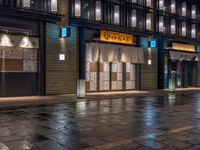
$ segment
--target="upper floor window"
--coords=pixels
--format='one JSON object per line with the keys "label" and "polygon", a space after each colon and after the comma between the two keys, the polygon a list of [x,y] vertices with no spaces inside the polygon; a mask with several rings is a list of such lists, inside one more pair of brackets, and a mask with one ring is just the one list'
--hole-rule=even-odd
{"label": "upper floor window", "polygon": [[114,24],[119,24],[120,22],[120,6],[119,5],[115,5],[114,8]]}
{"label": "upper floor window", "polygon": [[186,10],[187,12],[186,7],[186,2],[182,2],[181,14],[182,16],[186,16]]}
{"label": "upper floor window", "polygon": [[196,24],[192,24],[191,29],[191,36],[192,38],[196,38]]}
{"label": "upper floor window", "polygon": [[74,7],[75,11],[75,15],[76,17],[80,17],[81,15],[81,0],[75,0],[75,9]]}
{"label": "upper floor window", "polygon": [[96,6],[95,13],[96,19],[97,21],[101,21],[101,12],[102,14],[101,7],[101,1],[97,0],[99,1],[96,1]]}
{"label": "upper floor window", "polygon": [[186,22],[184,20],[181,25],[182,25],[181,30],[181,34],[182,36],[186,36]]}
{"label": "upper floor window", "polygon": [[164,16],[159,16],[159,32],[164,32]]}
{"label": "upper floor window", "polygon": [[164,0],[159,0],[158,7],[159,5],[159,10],[164,10],[165,8],[164,4]]}
{"label": "upper floor window", "polygon": [[171,21],[171,29],[170,27],[171,31],[171,34],[176,34],[176,21],[177,20],[173,19]]}
{"label": "upper floor window", "polygon": [[146,16],[146,29],[148,30],[152,30],[152,14],[151,13],[147,13]]}
{"label": "upper floor window", "polygon": [[176,0],[171,0],[171,13],[176,13]]}
{"label": "upper floor window", "polygon": [[57,0],[51,0],[51,12],[57,12]]}
{"label": "upper floor window", "polygon": [[192,19],[196,19],[196,5],[192,5],[191,8],[191,17]]}
{"label": "upper floor window", "polygon": [[148,7],[152,7],[152,0],[146,0],[146,6]]}
{"label": "upper floor window", "polygon": [[137,18],[136,9],[132,9],[131,13],[132,11],[131,16],[131,27],[136,27],[137,25]]}
{"label": "upper floor window", "polygon": [[30,8],[31,4],[31,1],[29,0],[23,0],[22,2],[22,6],[25,8]]}

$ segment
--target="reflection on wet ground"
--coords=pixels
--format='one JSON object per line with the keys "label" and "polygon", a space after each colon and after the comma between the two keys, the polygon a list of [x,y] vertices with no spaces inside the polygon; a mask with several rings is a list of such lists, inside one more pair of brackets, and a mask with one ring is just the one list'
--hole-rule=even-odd
{"label": "reflection on wet ground", "polygon": [[99,100],[64,103],[48,105],[38,105],[18,108],[0,109],[0,150],[23,150],[27,149],[36,150],[78,150],[83,149],[87,150],[100,149],[119,150],[138,149],[136,150],[155,149],[169,150],[178,149],[200,149],[200,93],[194,93],[190,94],[163,94],[152,96],[141,96],[130,98],[109,99]]}

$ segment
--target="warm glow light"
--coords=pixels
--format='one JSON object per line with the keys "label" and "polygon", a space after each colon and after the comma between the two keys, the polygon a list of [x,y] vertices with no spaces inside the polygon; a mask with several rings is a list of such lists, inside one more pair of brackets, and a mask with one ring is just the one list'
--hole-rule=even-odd
{"label": "warm glow light", "polygon": [[2,35],[0,43],[0,46],[13,46],[12,42],[11,41],[11,40],[8,35],[4,34],[5,35]]}

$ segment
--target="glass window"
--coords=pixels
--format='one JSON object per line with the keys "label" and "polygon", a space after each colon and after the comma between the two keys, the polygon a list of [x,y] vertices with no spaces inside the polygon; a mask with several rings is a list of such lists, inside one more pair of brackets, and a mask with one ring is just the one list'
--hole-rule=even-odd
{"label": "glass window", "polygon": [[57,0],[51,0],[51,12],[57,12]]}
{"label": "glass window", "polygon": [[159,10],[164,10],[164,0],[159,0]]}
{"label": "glass window", "polygon": [[191,36],[192,38],[196,38],[196,24],[192,24],[191,31]]}
{"label": "glass window", "polygon": [[176,0],[171,0],[171,13],[176,13]]}
{"label": "glass window", "polygon": [[148,7],[152,7],[152,0],[146,0],[146,6]]}
{"label": "glass window", "polygon": [[120,9],[119,5],[115,5],[114,8],[114,24],[119,24],[120,22]]}
{"label": "glass window", "polygon": [[182,6],[181,11],[182,16],[186,16],[186,2],[182,2]]}
{"label": "glass window", "polygon": [[196,19],[196,5],[192,5],[191,10],[191,17],[192,19]]}
{"label": "glass window", "polygon": [[131,19],[131,25],[132,27],[136,27],[137,25],[137,20],[136,9],[134,9],[132,10]]}
{"label": "glass window", "polygon": [[81,15],[81,1],[79,0],[75,0],[75,15],[76,17],[80,17]]}
{"label": "glass window", "polygon": [[26,8],[30,8],[31,3],[30,0],[23,0],[22,2],[22,6]]}
{"label": "glass window", "polygon": [[171,34],[176,34],[176,23],[175,19],[172,19],[171,22]]}
{"label": "glass window", "polygon": [[159,32],[164,32],[164,17],[163,16],[159,16]]}
{"label": "glass window", "polygon": [[96,8],[95,12],[96,18],[97,21],[101,21],[101,12],[102,14],[101,7],[101,1],[96,1]]}
{"label": "glass window", "polygon": [[182,22],[182,26],[181,31],[182,36],[186,36],[186,22],[184,22],[186,21]]}
{"label": "glass window", "polygon": [[147,13],[146,16],[146,29],[148,30],[152,30],[152,14],[151,13]]}

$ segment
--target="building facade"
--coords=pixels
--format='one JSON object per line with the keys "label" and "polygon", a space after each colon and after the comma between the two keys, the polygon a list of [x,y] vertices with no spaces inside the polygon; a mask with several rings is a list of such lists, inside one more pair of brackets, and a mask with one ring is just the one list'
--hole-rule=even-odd
{"label": "building facade", "polygon": [[[70,25],[77,28],[79,30],[80,76],[81,82],[85,81],[86,92],[101,91],[130,90],[139,89],[137,90],[160,89],[167,89],[172,87],[172,80],[175,80],[175,86],[179,88],[196,87],[200,86],[199,79],[199,64],[198,60],[199,38],[199,19],[200,3],[195,0],[107,0],[72,0],[70,3]],[[132,42],[124,41],[127,37],[131,38]]]}
{"label": "building facade", "polygon": [[174,86],[178,88],[200,87],[200,59],[198,54],[200,50],[199,44],[200,32],[199,20],[200,4],[197,0],[89,0],[0,0],[0,19],[1,17],[0,28],[0,96],[50,95],[53,94],[76,94],[84,96],[85,92],[118,91],[168,89]]}
{"label": "building facade", "polygon": [[0,21],[0,69],[0,96],[14,96],[37,95],[41,95],[45,94],[45,65],[46,57],[45,59],[46,47],[45,43],[46,35],[46,25],[50,22],[56,24],[62,19],[57,13],[57,1],[46,0],[42,1],[34,0],[0,0]]}

